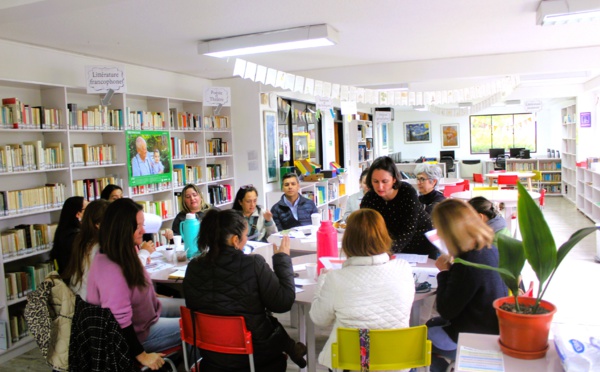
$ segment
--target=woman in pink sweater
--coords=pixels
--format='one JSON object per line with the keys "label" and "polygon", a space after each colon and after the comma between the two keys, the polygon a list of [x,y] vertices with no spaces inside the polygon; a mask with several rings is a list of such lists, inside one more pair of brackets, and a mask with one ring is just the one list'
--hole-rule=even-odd
{"label": "woman in pink sweater", "polygon": [[131,356],[143,365],[155,370],[164,364],[163,355],[157,352],[180,344],[179,316],[179,308],[176,301],[162,303],[158,300],[150,278],[137,255],[135,246],[141,244],[144,231],[144,215],[141,207],[130,199],[119,199],[110,204],[100,225],[100,251],[93,260],[89,273],[87,287],[87,302],[106,308],[109,308],[122,329],[129,346]]}

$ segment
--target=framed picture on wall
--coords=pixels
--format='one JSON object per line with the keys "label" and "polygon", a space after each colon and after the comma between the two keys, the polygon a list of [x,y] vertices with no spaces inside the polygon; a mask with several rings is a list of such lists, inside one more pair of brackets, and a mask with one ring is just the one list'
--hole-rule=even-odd
{"label": "framed picture on wall", "polygon": [[278,177],[277,167],[278,147],[277,115],[275,111],[264,111],[264,127],[266,151],[265,150],[266,162],[266,173],[267,183],[276,182]]}
{"label": "framed picture on wall", "polygon": [[455,148],[459,147],[459,124],[441,124],[441,148]]}
{"label": "framed picture on wall", "polygon": [[418,122],[404,122],[404,142],[408,144],[423,143],[432,143],[430,130],[431,126],[430,121],[420,121]]}

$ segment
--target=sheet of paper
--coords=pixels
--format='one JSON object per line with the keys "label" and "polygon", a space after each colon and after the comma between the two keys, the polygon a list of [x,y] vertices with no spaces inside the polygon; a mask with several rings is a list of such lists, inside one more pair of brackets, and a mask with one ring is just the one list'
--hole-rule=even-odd
{"label": "sheet of paper", "polygon": [[440,271],[435,267],[419,267],[417,266],[412,268],[414,277],[416,282],[419,283],[426,282],[430,283],[432,288],[437,288],[438,284],[437,283],[437,275]]}
{"label": "sheet of paper", "polygon": [[174,266],[174,265],[169,263],[158,261],[154,261],[149,264],[148,263],[145,267],[148,273],[152,273],[169,268],[175,267]]}
{"label": "sheet of paper", "polygon": [[174,273],[169,274],[169,279],[183,279],[185,276],[186,269],[179,269],[173,272]]}
{"label": "sheet of paper", "polygon": [[304,286],[307,285],[314,285],[318,283],[315,280],[311,279],[299,278],[295,278],[294,281],[296,285]]}
{"label": "sheet of paper", "polygon": [[425,255],[411,254],[398,253],[393,255],[397,258],[398,258],[402,259],[410,263],[426,263],[429,256]]}
{"label": "sheet of paper", "polygon": [[297,287],[295,287],[295,293],[299,293],[304,291],[304,289]]}
{"label": "sheet of paper", "polygon": [[459,358],[457,362],[457,369],[461,371],[486,371],[503,372],[504,370],[503,357],[501,351],[485,350],[480,350],[468,347],[461,346]]}
{"label": "sheet of paper", "polygon": [[300,264],[296,265],[293,265],[293,271],[296,272],[306,270],[306,264]]}

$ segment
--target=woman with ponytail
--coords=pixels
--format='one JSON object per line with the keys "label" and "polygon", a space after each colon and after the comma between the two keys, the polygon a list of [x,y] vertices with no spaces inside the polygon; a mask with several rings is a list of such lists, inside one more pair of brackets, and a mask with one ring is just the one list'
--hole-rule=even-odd
{"label": "woman with ponytail", "polygon": [[[198,242],[198,247],[201,254],[189,263],[183,283],[184,295],[187,307],[198,312],[216,315],[230,315],[243,316],[248,330],[252,332],[256,371],[286,371],[286,361],[282,353],[287,353],[293,361],[303,369],[307,362],[302,358],[306,353],[306,346],[291,339],[277,319],[271,316],[270,312],[284,313],[290,310],[295,300],[295,290],[292,263],[289,254],[290,244],[289,237],[284,237],[279,248],[273,244],[273,271],[261,255],[244,255],[243,249],[247,241],[248,225],[242,213],[236,210],[226,210],[222,211],[211,209],[206,212],[202,221]],[[232,355],[200,350],[202,357],[200,368],[203,372],[248,370],[249,362],[246,355]]]}

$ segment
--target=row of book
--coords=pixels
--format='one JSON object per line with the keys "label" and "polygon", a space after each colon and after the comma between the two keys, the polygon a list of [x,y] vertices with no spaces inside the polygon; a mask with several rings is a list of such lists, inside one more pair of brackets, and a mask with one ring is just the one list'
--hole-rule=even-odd
{"label": "row of book", "polygon": [[555,182],[560,182],[561,180],[561,174],[555,173],[551,173],[553,174],[542,174],[542,181]]}
{"label": "row of book", "polygon": [[159,183],[149,184],[133,186],[129,188],[129,195],[140,195],[147,194],[164,191],[171,189],[171,182],[163,182]]}
{"label": "row of book", "polygon": [[230,127],[229,117],[225,116],[204,116],[203,120],[204,122],[204,128],[207,129],[229,129]]}
{"label": "row of book", "polygon": [[224,179],[228,177],[227,166],[226,161],[215,161],[215,164],[206,164],[206,173],[208,181],[212,181]]}
{"label": "row of book", "polygon": [[4,128],[23,129],[59,129],[61,127],[62,109],[46,108],[43,106],[33,106],[24,104],[16,97],[2,98],[2,105],[0,114],[0,127]]}
{"label": "row of book", "polygon": [[233,200],[233,193],[232,186],[227,184],[222,185],[209,185],[208,187],[209,201],[211,205],[217,205],[229,202]]}
{"label": "row of book", "polygon": [[[22,310],[19,314],[9,316],[9,321],[8,323],[4,321],[0,320],[0,349],[4,350],[8,349],[11,345],[11,343],[15,343],[29,334],[27,324],[24,317]],[[10,340],[8,334],[9,336],[8,330],[10,326]]]}
{"label": "row of book", "polygon": [[371,152],[369,151],[368,150],[366,145],[361,145],[358,145],[358,161],[366,161],[371,160]]}
{"label": "row of book", "polygon": [[46,185],[34,188],[8,191],[0,191],[0,215],[14,215],[33,212],[39,210],[56,208],[61,207],[65,200],[65,184],[46,184]]}
{"label": "row of book", "polygon": [[96,106],[91,106],[84,109],[79,109],[77,104],[73,103],[67,103],[68,112],[67,119],[69,128],[73,130],[122,130],[124,126],[123,110],[119,109],[115,109],[109,110],[107,106],[98,105]]}
{"label": "row of book", "polygon": [[541,162],[540,160],[539,165],[539,170],[544,171],[561,170],[561,162]]}
{"label": "row of book", "polygon": [[185,112],[177,112],[176,109],[170,109],[170,128],[180,130],[198,130],[202,129],[202,119],[201,115]]}
{"label": "row of book", "polygon": [[46,143],[45,147],[40,139],[35,141],[27,141],[20,144],[8,144],[0,146],[0,172],[11,172],[28,171],[52,169],[60,168],[64,167],[63,155],[61,142]]}
{"label": "row of book", "polygon": [[196,184],[202,182],[202,168],[203,167],[199,166],[180,164],[173,164],[173,182],[176,187],[180,187],[190,183]]}
{"label": "row of book", "polygon": [[206,140],[206,151],[207,155],[214,155],[212,156],[223,155],[228,154],[228,143],[223,141],[222,142],[222,138],[211,138],[213,139]]}
{"label": "row of book", "polygon": [[401,175],[403,179],[416,179],[417,177],[414,173],[408,172],[400,171],[400,175]]}
{"label": "row of book", "polygon": [[83,166],[112,164],[117,163],[117,149],[116,145],[108,144],[91,145],[85,144],[74,144],[71,150],[71,157],[72,161],[71,165],[74,167]]}
{"label": "row of book", "polygon": [[6,258],[25,255],[37,251],[47,250],[51,248],[57,223],[51,224],[22,224],[6,230],[0,233],[0,245],[3,257]]}
{"label": "row of book", "polygon": [[140,201],[136,200],[136,204],[137,203],[142,206],[144,212],[154,214],[159,216],[163,219],[171,218],[175,216],[175,213],[171,199],[163,199],[165,200],[144,201]]}
{"label": "row of book", "polygon": [[120,185],[123,183],[122,179],[114,175],[108,175],[108,176],[99,178],[91,179],[87,179],[77,180],[73,181],[73,190],[75,196],[82,196],[85,200],[90,201],[95,200],[100,198],[102,190],[109,184]]}
{"label": "row of book", "polygon": [[130,108],[126,108],[127,118],[128,116],[127,128],[137,130],[156,130],[167,129],[166,127],[165,112],[136,111],[130,110]]}
{"label": "row of book", "polygon": [[546,189],[547,193],[554,194],[561,194],[561,190],[562,190],[560,185],[543,185],[544,186],[542,187]]}
{"label": "row of book", "polygon": [[509,171],[529,171],[536,170],[535,163],[522,163],[518,162],[520,163],[511,163],[507,164],[506,170]]}
{"label": "row of book", "polygon": [[49,261],[48,262],[44,262],[33,265],[23,266],[20,271],[14,272],[9,272],[5,273],[5,287],[7,291],[7,300],[15,300],[22,297],[26,297],[28,293],[32,292],[39,286],[49,273],[55,270],[54,264]]}
{"label": "row of book", "polygon": [[181,159],[198,157],[201,155],[199,145],[197,141],[188,140],[181,138],[171,137],[171,145],[172,155],[173,159]]}

